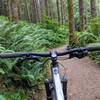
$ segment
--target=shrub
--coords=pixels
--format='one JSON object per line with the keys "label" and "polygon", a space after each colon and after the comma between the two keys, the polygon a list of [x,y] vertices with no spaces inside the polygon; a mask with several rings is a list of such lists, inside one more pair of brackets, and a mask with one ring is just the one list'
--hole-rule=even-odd
{"label": "shrub", "polygon": [[81,46],[85,46],[90,43],[95,43],[97,40],[99,38],[92,33],[88,32],[84,31],[86,32],[80,32],[79,34],[79,31],[77,36],[78,36],[79,45]]}
{"label": "shrub", "polygon": [[1,96],[0,94],[0,100],[28,100],[27,96],[29,95],[27,94],[26,94],[24,90],[23,89],[13,90],[15,89],[11,90],[9,88],[9,93],[7,89],[0,91]]}
{"label": "shrub", "polygon": [[[78,42],[79,40],[78,44],[79,42],[78,46],[85,46],[89,44],[91,44],[93,46],[97,44],[100,44],[100,36],[97,36],[92,33],[86,32],[81,32],[83,33],[78,33]],[[94,52],[89,55],[92,59],[98,61],[96,62],[100,62],[100,58],[97,56],[100,55],[100,52]]]}
{"label": "shrub", "polygon": [[47,29],[52,30],[55,32],[57,32],[59,28],[60,25],[57,23],[59,22],[57,22],[53,19],[49,18],[48,16],[44,16],[44,18],[42,22],[40,23],[40,27],[43,28]]}
{"label": "shrub", "polygon": [[[56,24],[56,22],[49,20],[50,25],[46,24],[49,21],[45,22],[44,27],[41,27],[41,24],[37,24],[29,23],[21,21],[17,23],[11,22],[6,18],[4,17],[0,17],[0,52],[6,52],[31,51],[43,51],[49,49],[47,48],[52,48],[57,46],[65,42],[66,40],[66,33],[67,33],[64,27],[58,25],[57,27],[53,24]],[[46,59],[40,59],[40,61],[38,62],[28,61],[23,63],[22,66],[15,66],[16,60],[17,59],[0,59],[0,73],[4,78],[4,83],[6,87],[9,87],[13,85],[14,87],[28,88],[37,87],[38,89],[42,81],[46,75],[47,70],[47,65],[43,66],[43,61]]]}
{"label": "shrub", "polygon": [[[97,52],[91,52],[89,56],[94,60],[99,63],[100,63],[100,51],[95,51]],[[88,45],[92,46],[96,46],[100,45],[100,43],[94,43],[87,45],[90,46]]]}
{"label": "shrub", "polygon": [[90,20],[89,27],[89,31],[95,35],[98,36],[100,36],[100,17],[95,17],[97,18],[93,18]]}

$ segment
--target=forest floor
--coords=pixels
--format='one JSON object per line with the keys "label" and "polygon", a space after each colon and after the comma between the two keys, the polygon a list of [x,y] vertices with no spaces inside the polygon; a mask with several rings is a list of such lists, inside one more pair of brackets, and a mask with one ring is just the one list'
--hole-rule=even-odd
{"label": "forest floor", "polygon": [[[62,60],[58,61],[64,65],[67,72],[68,80],[68,100],[100,100],[100,66],[93,61],[91,60],[87,57],[86,57],[82,59],[72,58],[74,59]],[[55,50],[60,51],[66,48],[62,47]],[[61,67],[61,73],[64,73],[64,71]]]}

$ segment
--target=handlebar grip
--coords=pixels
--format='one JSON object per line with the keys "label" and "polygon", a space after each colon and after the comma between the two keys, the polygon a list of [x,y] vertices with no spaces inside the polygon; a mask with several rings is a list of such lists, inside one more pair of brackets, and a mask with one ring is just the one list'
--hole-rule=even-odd
{"label": "handlebar grip", "polygon": [[35,56],[48,57],[50,57],[50,52],[16,52],[14,53],[0,53],[0,58],[11,58],[24,57],[24,56],[26,57],[33,56],[31,55]]}
{"label": "handlebar grip", "polygon": [[16,53],[0,53],[0,58],[13,58],[20,57],[24,56],[24,53],[14,52]]}
{"label": "handlebar grip", "polygon": [[99,45],[89,46],[86,47],[86,50],[91,51],[100,51],[100,43]]}

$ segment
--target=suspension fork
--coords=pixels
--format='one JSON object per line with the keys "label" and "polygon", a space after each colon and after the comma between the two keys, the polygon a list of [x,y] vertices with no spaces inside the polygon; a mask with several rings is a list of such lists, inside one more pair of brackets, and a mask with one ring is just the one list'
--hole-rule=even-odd
{"label": "suspension fork", "polygon": [[[52,89],[54,88],[52,79],[46,79],[44,83],[45,85],[46,93],[46,97],[47,99],[45,100],[52,100]],[[61,80],[63,87],[64,99],[67,100],[67,78],[61,78]]]}
{"label": "suspension fork", "polygon": [[[60,100],[68,100],[67,99],[67,78],[62,78],[61,80],[59,74],[59,70],[57,60],[57,56],[55,52],[52,52],[51,55],[51,59],[52,61],[51,66],[51,70],[52,78],[54,79],[46,79],[44,83],[45,83],[46,92],[47,100],[52,100],[52,90],[53,88],[56,93],[56,95],[55,93],[56,97],[59,97],[55,99],[59,100],[61,99],[59,98],[64,98]],[[62,81],[60,83],[59,79],[60,80]],[[60,90],[59,92],[59,88],[61,88]],[[55,86],[56,90],[54,88]],[[57,82],[58,79],[58,84]],[[60,91],[60,95],[59,93]]]}

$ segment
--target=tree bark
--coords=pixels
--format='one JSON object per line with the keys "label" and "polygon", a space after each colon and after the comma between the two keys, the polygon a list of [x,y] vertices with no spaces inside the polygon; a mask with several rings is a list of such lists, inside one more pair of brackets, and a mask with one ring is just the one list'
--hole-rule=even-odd
{"label": "tree bark", "polygon": [[19,19],[18,9],[17,4],[18,3],[17,0],[8,0],[8,6],[9,16],[10,20],[15,21],[17,22]]}
{"label": "tree bark", "polygon": [[37,10],[38,22],[42,21],[41,20],[41,13],[40,4],[40,0],[36,0],[37,2]]}
{"label": "tree bark", "polygon": [[63,26],[64,22],[64,15],[65,17],[64,12],[65,8],[64,4],[64,0],[60,0],[61,4],[61,22]]}
{"label": "tree bark", "polygon": [[46,16],[49,16],[49,9],[48,4],[48,0],[45,0],[45,8]]}
{"label": "tree bark", "polygon": [[91,13],[92,17],[96,17],[97,16],[96,5],[96,0],[90,0],[91,6]]}
{"label": "tree bark", "polygon": [[28,19],[29,22],[33,22],[32,21],[30,14],[29,5],[30,7],[30,2],[29,2],[26,0],[25,1],[26,10]]}
{"label": "tree bark", "polygon": [[49,16],[51,19],[53,15],[52,12],[53,12],[52,5],[52,0],[49,0],[48,2],[49,6],[48,4],[49,8]]}
{"label": "tree bark", "polygon": [[37,22],[37,16],[36,5],[36,1],[34,0],[32,0],[33,10],[34,20],[32,21]]}
{"label": "tree bark", "polygon": [[7,0],[1,0],[0,3],[0,15],[4,15],[7,16]]}
{"label": "tree bark", "polygon": [[69,45],[72,46],[75,44],[76,44],[76,40],[75,31],[75,23],[74,18],[73,5],[73,0],[67,0],[68,2],[68,12],[69,16],[68,14],[69,20]]}
{"label": "tree bark", "polygon": [[85,23],[84,16],[84,2],[83,1],[85,0],[79,0],[79,9],[80,21],[80,31],[84,31],[84,21]]}
{"label": "tree bark", "polygon": [[9,0],[7,2],[8,7],[7,5],[8,12],[8,16],[10,20],[12,20],[12,16],[11,5],[11,1]]}
{"label": "tree bark", "polygon": [[3,6],[3,1],[1,0],[0,3],[0,14],[1,16],[3,11],[4,12],[2,8]]}
{"label": "tree bark", "polygon": [[40,5],[41,17],[41,22],[43,20],[45,12],[45,4],[44,0],[38,0],[40,1]]}
{"label": "tree bark", "polygon": [[56,0],[57,6],[57,11],[58,21],[60,24],[60,10],[59,7],[60,9],[59,4],[59,0]]}

